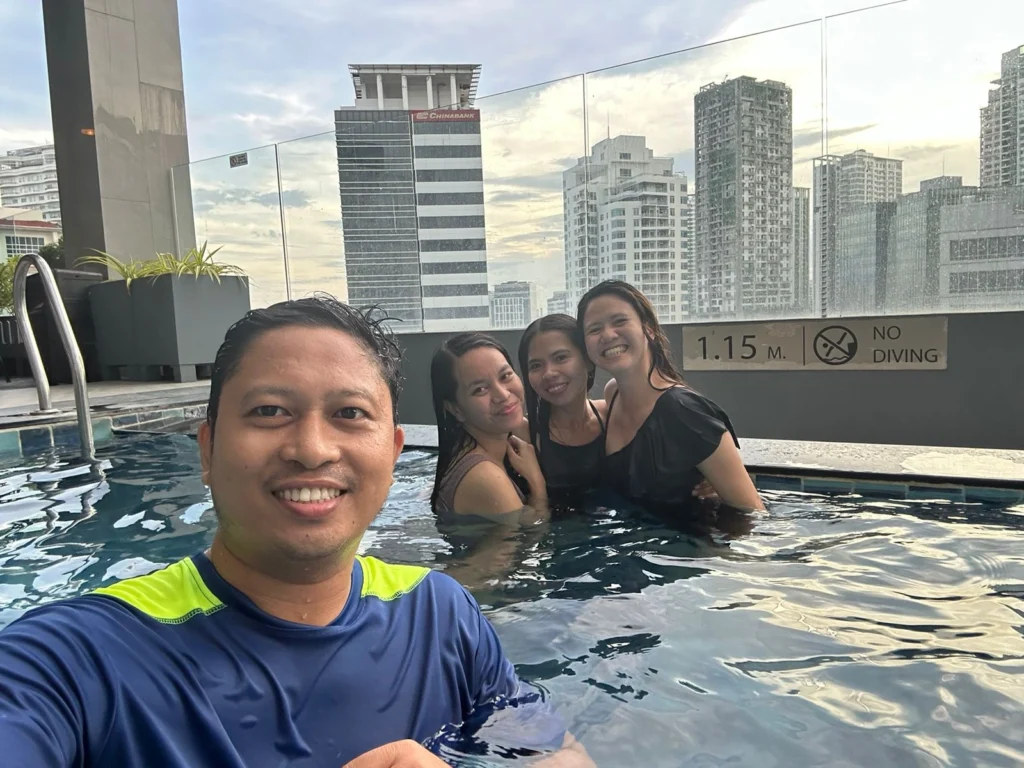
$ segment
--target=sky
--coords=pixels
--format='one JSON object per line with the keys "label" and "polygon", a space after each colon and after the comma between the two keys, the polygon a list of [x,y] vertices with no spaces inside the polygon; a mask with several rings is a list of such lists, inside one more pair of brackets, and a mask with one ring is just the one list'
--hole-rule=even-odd
{"label": "sky", "polygon": [[[192,186],[197,234],[254,275],[254,303],[284,297],[283,218],[294,294],[322,288],[344,294],[342,242],[332,127],[333,109],[353,102],[348,63],[479,62],[490,283],[511,279],[535,279],[546,295],[562,286],[561,173],[607,132],[644,135],[657,155],[674,157],[677,170],[693,178],[693,95],[703,84],[741,75],[784,81],[794,92],[794,184],[810,187],[812,157],[861,149],[904,159],[904,191],[915,191],[920,180],[946,172],[977,183],[978,116],[1003,52],[1024,43],[1024,1],[977,0],[968,8],[961,0],[917,0],[880,4],[857,0],[657,0],[641,5],[603,0],[391,0],[381,3],[355,3],[348,0],[178,0],[192,168],[177,171],[176,182]],[[0,152],[51,138],[41,14],[39,0],[7,0],[0,4],[0,43],[5,51],[5,74],[0,80]],[[224,154],[254,147],[247,167],[230,169]],[[283,210],[278,206],[277,165],[281,166]]]}

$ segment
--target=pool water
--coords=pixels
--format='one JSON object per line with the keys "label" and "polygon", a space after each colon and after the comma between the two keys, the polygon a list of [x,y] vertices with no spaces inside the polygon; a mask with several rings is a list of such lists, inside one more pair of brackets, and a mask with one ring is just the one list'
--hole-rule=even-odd
{"label": "pool water", "polygon": [[[391,561],[424,564],[444,569],[467,584],[487,611],[521,675],[547,690],[599,766],[1015,766],[1024,764],[1024,509],[766,492],[770,510],[747,535],[696,536],[640,512],[600,508],[560,517],[548,527],[503,537],[489,530],[474,539],[439,532],[428,506],[435,456],[407,451],[400,460],[391,499],[364,540],[364,551]],[[216,522],[201,482],[195,441],[184,435],[124,437],[100,452],[105,468],[100,477],[70,458],[0,468],[0,627],[33,606],[160,567],[208,545]],[[445,755],[454,765],[508,765],[496,743],[490,757]]]}

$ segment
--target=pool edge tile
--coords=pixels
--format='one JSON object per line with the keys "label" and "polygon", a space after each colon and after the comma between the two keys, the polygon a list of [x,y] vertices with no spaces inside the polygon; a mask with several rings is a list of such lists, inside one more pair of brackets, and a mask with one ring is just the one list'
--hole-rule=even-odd
{"label": "pool edge tile", "polygon": [[0,457],[17,457],[22,455],[20,435],[20,430],[15,429],[0,431]]}

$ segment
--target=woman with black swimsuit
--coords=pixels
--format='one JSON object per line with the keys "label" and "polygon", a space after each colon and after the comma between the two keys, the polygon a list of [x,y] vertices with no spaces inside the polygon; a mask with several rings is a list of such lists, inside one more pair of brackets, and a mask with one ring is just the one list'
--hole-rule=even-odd
{"label": "woman with black swimsuit", "polygon": [[606,404],[604,400],[590,400],[588,394],[594,383],[595,366],[587,360],[576,321],[568,315],[557,314],[544,317],[532,323],[525,331],[517,352],[523,379],[531,441],[535,447],[547,485],[550,503],[560,506],[573,506],[588,491],[600,485],[601,471],[600,464],[604,441]]}
{"label": "woman with black swimsuit", "polygon": [[617,391],[609,404],[606,420],[605,455],[602,468],[605,484],[650,509],[683,512],[691,509],[694,490],[706,477],[724,505],[741,510],[763,510],[763,504],[741,460],[737,437],[728,416],[716,403],[687,386],[671,361],[670,347],[649,300],[636,288],[621,281],[605,281],[585,294],[578,305],[578,322],[589,360],[612,375]]}

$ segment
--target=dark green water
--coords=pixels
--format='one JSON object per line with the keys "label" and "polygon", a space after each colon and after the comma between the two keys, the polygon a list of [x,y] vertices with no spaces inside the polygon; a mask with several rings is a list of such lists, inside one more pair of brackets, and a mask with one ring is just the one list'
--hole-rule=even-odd
{"label": "dark green water", "polygon": [[[558,518],[549,527],[506,538],[441,535],[427,506],[434,458],[428,453],[406,453],[400,463],[391,499],[364,541],[364,551],[386,559],[441,567],[468,584],[488,613],[523,676],[547,689],[599,766],[1020,766],[1024,760],[1024,508],[769,494],[770,512],[745,536],[695,537],[646,515],[600,508]],[[209,544],[215,520],[199,476],[195,442],[184,435],[121,440],[100,453],[109,466],[101,480],[71,461],[0,467],[0,627],[33,606],[176,561]],[[506,765],[500,758],[448,756],[465,766]]]}

